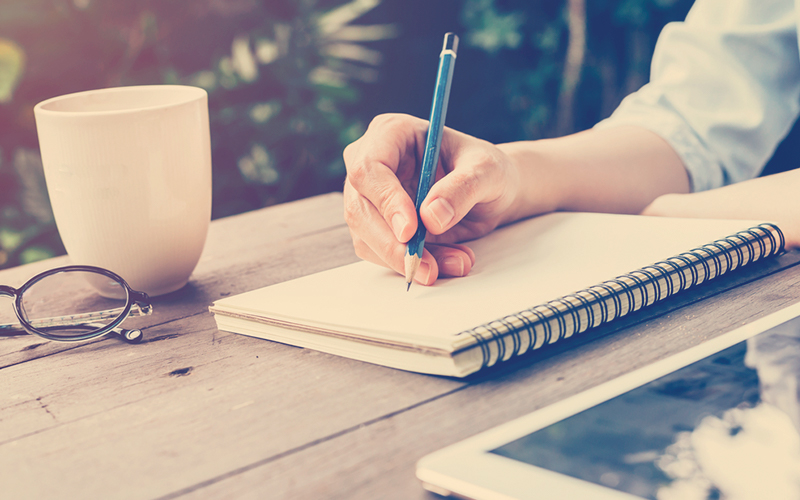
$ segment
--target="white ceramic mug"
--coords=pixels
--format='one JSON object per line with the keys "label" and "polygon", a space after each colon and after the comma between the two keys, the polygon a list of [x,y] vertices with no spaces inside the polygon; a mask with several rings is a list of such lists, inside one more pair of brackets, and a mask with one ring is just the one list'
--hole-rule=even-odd
{"label": "white ceramic mug", "polygon": [[59,233],[73,263],[103,267],[120,275],[135,289],[154,296],[174,291],[186,284],[200,257],[206,238],[211,212],[211,156],[207,93],[202,88],[174,85],[157,85],[101,89],[56,97],[37,104],[34,110],[46,182]]}

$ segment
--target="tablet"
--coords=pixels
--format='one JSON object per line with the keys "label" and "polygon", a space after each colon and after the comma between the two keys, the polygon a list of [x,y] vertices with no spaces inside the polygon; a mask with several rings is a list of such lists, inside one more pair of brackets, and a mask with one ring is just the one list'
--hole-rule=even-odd
{"label": "tablet", "polygon": [[425,488],[436,493],[474,499],[682,499],[800,499],[800,316],[799,303],[693,348],[424,457],[417,463],[417,475]]}

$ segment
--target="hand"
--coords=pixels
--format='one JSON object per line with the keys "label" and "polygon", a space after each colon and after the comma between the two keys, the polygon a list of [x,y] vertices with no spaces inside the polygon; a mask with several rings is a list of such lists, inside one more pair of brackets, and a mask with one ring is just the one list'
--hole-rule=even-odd
{"label": "hand", "polygon": [[[476,261],[473,253],[468,247],[455,243],[484,235],[502,223],[512,220],[510,214],[521,185],[519,173],[510,158],[497,147],[485,141],[445,128],[434,184],[420,209],[420,216],[428,232],[425,249],[415,281],[429,286],[440,276],[465,276]],[[343,153],[348,175],[344,187],[345,218],[348,223],[357,255],[363,259],[388,267],[402,274],[406,243],[416,231],[417,219],[414,201],[428,125],[427,121],[406,115],[380,115],[373,120],[364,136],[348,146]]]}

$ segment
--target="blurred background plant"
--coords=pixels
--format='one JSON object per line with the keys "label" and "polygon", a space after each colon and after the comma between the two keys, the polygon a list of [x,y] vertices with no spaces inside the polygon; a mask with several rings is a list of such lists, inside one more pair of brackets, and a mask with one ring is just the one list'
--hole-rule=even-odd
{"label": "blurred background plant", "polygon": [[611,112],[624,95],[646,83],[655,39],[665,23],[684,18],[693,0],[340,0],[0,0],[0,267],[13,266],[63,253],[49,206],[39,155],[32,109],[37,102],[60,94],[111,86],[168,83],[196,85],[209,91],[214,181],[213,218],[340,189],[344,178],[342,148],[362,134],[373,115],[385,112],[401,112],[427,117],[441,40],[445,31],[456,31],[462,38],[447,125],[494,142],[549,137],[588,128]]}

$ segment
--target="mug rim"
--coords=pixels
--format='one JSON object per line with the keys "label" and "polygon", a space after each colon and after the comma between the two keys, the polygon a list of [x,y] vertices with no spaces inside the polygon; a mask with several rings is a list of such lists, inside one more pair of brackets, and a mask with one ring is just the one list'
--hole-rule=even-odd
{"label": "mug rim", "polygon": [[[170,108],[193,102],[199,99],[207,98],[207,91],[201,87],[186,85],[158,84],[156,85],[140,85],[113,87],[81,91],[52,97],[40,102],[34,106],[34,112],[39,115],[62,116],[92,116],[115,115]],[[115,94],[131,93],[133,92],[144,93],[167,90],[171,91],[180,89],[181,93],[176,92],[165,103],[142,106],[120,107],[113,109],[84,111],[80,110],[65,110],[48,108],[51,104],[83,97],[90,95]]]}

